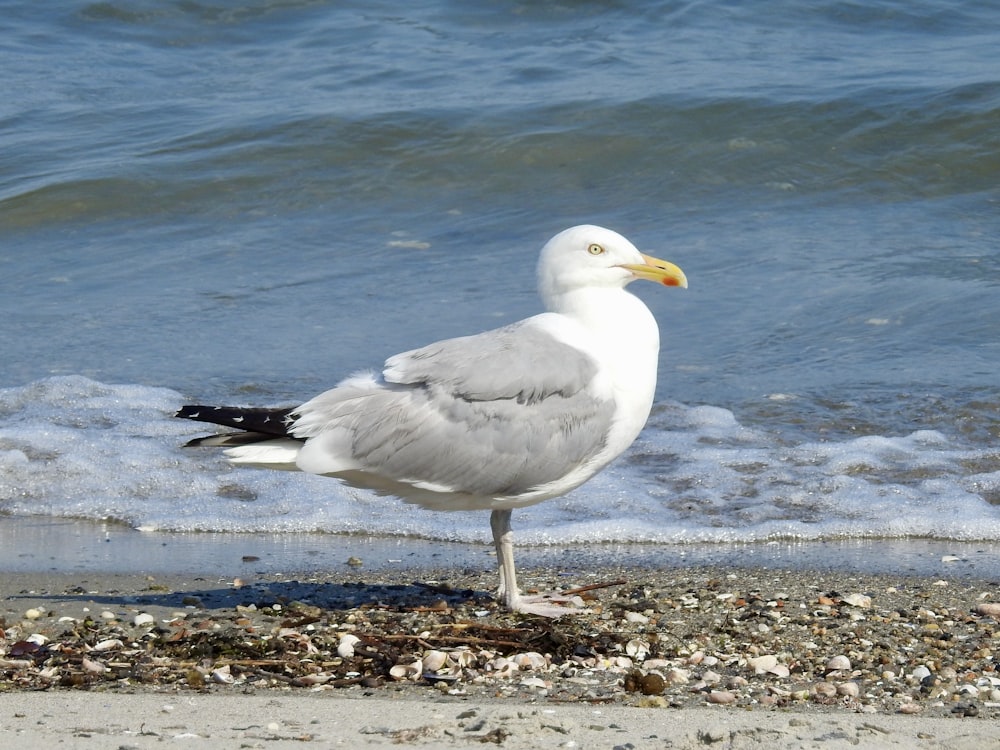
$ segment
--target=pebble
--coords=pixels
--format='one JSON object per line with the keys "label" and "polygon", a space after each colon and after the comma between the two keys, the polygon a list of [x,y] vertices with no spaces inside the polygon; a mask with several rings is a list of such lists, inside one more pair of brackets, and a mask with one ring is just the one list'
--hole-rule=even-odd
{"label": "pebble", "polygon": [[38,608],[31,608],[25,611],[25,618],[29,620],[36,620],[44,616],[45,612]]}
{"label": "pebble", "polygon": [[920,682],[931,675],[931,670],[925,665],[918,665],[912,672],[910,676],[914,681]]}
{"label": "pebble", "polygon": [[639,683],[640,691],[645,695],[660,695],[665,691],[666,683],[663,677],[655,673],[649,673],[640,678]]}
{"label": "pebble", "polygon": [[715,704],[725,705],[734,703],[737,698],[734,692],[728,691],[710,691],[707,697],[708,702]]}

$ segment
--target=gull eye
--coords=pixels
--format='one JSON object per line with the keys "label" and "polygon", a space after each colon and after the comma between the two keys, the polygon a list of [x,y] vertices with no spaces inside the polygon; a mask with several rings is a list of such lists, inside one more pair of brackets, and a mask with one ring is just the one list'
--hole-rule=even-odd
{"label": "gull eye", "polygon": [[602,245],[595,243],[591,243],[587,249],[589,254],[595,256],[603,254],[606,251]]}

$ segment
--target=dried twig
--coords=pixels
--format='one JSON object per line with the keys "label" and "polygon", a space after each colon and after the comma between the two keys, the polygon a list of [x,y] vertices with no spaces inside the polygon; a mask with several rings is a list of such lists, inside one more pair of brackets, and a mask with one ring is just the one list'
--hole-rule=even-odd
{"label": "dried twig", "polygon": [[629,582],[625,579],[619,579],[612,581],[585,585],[575,588],[560,592],[560,595],[565,596],[572,596],[589,591],[616,586],[626,585]]}

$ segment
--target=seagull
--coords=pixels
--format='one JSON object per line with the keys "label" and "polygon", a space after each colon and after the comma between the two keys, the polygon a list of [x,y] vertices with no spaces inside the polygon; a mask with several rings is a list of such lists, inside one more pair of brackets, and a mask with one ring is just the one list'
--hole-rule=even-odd
{"label": "seagull", "polygon": [[686,277],[678,266],[642,253],[624,236],[596,225],[579,225],[560,232],[543,246],[537,268],[538,290],[547,311],[492,331],[438,342],[390,357],[380,372],[359,372],[297,407],[273,408],[187,405],[175,415],[240,430],[193,440],[187,445],[222,446],[230,464],[309,472],[435,510],[488,510],[499,570],[498,602],[511,611],[557,617],[569,611],[564,602],[546,595],[526,596],[519,592],[513,555],[512,510],[564,495],[584,483],[625,451],[645,426],[654,397],[659,349],[659,327],[646,305],[625,288],[637,278],[686,289]]}

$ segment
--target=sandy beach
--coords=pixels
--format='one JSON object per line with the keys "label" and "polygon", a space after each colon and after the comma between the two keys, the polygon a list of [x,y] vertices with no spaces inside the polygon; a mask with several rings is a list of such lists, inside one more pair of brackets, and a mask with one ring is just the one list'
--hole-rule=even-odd
{"label": "sandy beach", "polygon": [[715,565],[628,567],[607,560],[597,568],[525,567],[525,588],[574,590],[581,608],[556,621],[499,612],[488,593],[496,578],[488,563],[397,568],[369,563],[295,577],[272,571],[245,575],[48,570],[6,573],[0,579],[0,740],[5,747],[142,748],[208,740],[216,747],[371,746],[399,744],[437,746],[493,744],[509,748],[875,747],[1000,748],[996,727],[1000,714],[1000,590],[996,578],[969,574],[921,575]]}
{"label": "sandy beach", "polygon": [[268,695],[204,694],[71,693],[59,692],[0,694],[0,735],[6,747],[117,748],[155,748],[165,746],[235,748],[367,747],[401,745],[433,747],[580,748],[946,748],[950,750],[982,750],[999,746],[995,722],[885,715],[874,716],[807,711],[749,711],[720,707],[699,709],[653,710],[616,706],[584,706],[442,700],[415,700],[305,693]]}

